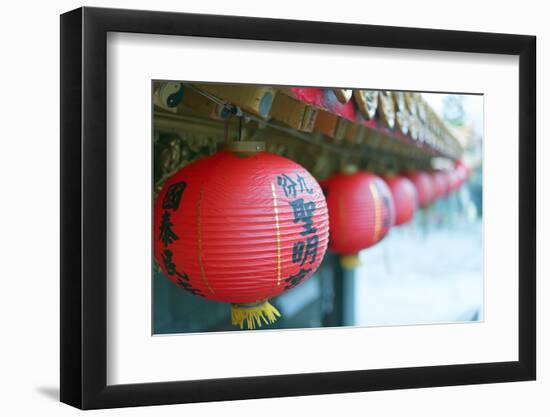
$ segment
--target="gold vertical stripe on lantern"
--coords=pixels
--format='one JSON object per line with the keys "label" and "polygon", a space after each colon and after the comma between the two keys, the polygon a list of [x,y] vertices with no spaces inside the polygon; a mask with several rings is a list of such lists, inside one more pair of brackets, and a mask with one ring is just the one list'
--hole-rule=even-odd
{"label": "gold vertical stripe on lantern", "polygon": [[379,196],[378,191],[374,182],[372,182],[368,185],[374,202],[375,216],[375,221],[373,237],[373,241],[376,242],[380,239],[379,238],[381,227],[381,209],[380,200]]}
{"label": "gold vertical stripe on lantern", "polygon": [[276,189],[274,184],[272,181],[271,185],[273,200],[274,211],[276,232],[277,256],[277,285],[280,286],[281,280],[281,243],[280,234],[279,215],[277,198]]}
{"label": "gold vertical stripe on lantern", "polygon": [[202,243],[201,226],[201,205],[203,193],[202,188],[200,191],[198,203],[198,255],[201,274],[206,286],[211,294],[215,294],[206,276],[204,267],[203,262]]}

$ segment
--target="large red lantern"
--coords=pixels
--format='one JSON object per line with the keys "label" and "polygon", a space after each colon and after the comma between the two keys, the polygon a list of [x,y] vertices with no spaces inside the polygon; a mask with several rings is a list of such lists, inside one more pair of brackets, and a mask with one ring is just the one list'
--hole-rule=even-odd
{"label": "large red lantern", "polygon": [[413,183],[417,191],[419,207],[425,207],[433,201],[434,197],[434,191],[433,186],[432,179],[428,173],[420,171],[414,171],[406,174],[406,175]]}
{"label": "large red lantern", "polygon": [[154,213],[154,251],[155,257],[165,275],[176,284],[195,295],[222,302],[232,303],[232,324],[252,328],[273,322],[281,315],[267,300],[292,288],[309,278],[321,263],[327,247],[329,226],[326,202],[319,184],[303,167],[283,157],[265,152],[245,156],[223,151],[188,165],[167,180],[157,198]]}
{"label": "large red lantern", "polygon": [[403,176],[390,176],[384,178],[391,191],[395,208],[395,225],[400,225],[409,222],[413,217],[418,204],[418,200],[416,188],[415,188],[413,183],[407,178]]}
{"label": "large red lantern", "polygon": [[369,172],[356,172],[354,173],[338,173],[323,182],[329,212],[330,224],[330,234],[329,249],[336,253],[343,255],[341,260],[344,267],[353,267],[357,265],[357,252],[375,244],[383,238],[394,224],[395,212],[391,191],[381,178]]}

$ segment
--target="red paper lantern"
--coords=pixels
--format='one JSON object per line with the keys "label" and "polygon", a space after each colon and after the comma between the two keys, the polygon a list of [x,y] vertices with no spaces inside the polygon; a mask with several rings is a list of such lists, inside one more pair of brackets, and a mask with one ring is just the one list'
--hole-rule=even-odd
{"label": "red paper lantern", "polygon": [[400,225],[409,222],[413,217],[418,204],[418,200],[416,188],[415,188],[413,183],[407,178],[403,176],[393,176],[384,178],[391,191],[395,208],[395,225]]}
{"label": "red paper lantern", "polygon": [[470,173],[470,169],[469,168],[465,162],[458,159],[455,163],[455,170],[457,173],[460,180],[460,184],[459,187],[465,183],[469,177]]}
{"label": "red paper lantern", "polygon": [[433,186],[432,179],[428,173],[420,171],[416,171],[405,174],[413,183],[417,191],[419,207],[425,207],[431,203],[434,199],[434,191]]}
{"label": "red paper lantern", "polygon": [[455,168],[447,173],[448,176],[449,186],[451,192],[458,190],[467,180],[470,174],[470,170],[466,163],[462,161],[458,160],[455,163]]}
{"label": "red paper lantern", "polygon": [[448,172],[448,175],[450,187],[449,187],[451,191],[456,191],[467,181],[470,174],[470,168],[462,161],[458,160],[455,162],[455,166],[454,170]]}
{"label": "red paper lantern", "polygon": [[292,161],[274,154],[262,152],[244,157],[224,151],[189,164],[167,180],[157,198],[154,213],[154,251],[155,257],[165,275],[176,284],[196,295],[222,302],[232,303],[232,323],[250,328],[274,322],[280,314],[267,300],[292,288],[309,278],[321,263],[327,247],[329,226],[326,202],[321,189],[316,181],[304,168]]}
{"label": "red paper lantern", "polygon": [[461,184],[460,185],[461,180],[460,175],[456,170],[452,170],[447,172],[447,175],[449,187],[449,193],[456,191],[460,186]]}
{"label": "red paper lantern", "polygon": [[463,173],[466,178],[469,177],[470,173],[470,168],[466,162],[462,160],[456,160],[455,163],[455,168]]}
{"label": "red paper lantern", "polygon": [[357,172],[352,174],[340,173],[335,175],[323,182],[323,187],[327,201],[330,223],[330,234],[329,249],[343,256],[342,265],[346,267],[354,267],[357,263],[357,252],[375,244],[385,236],[393,225],[395,220],[395,210],[391,191],[381,178],[369,172]]}
{"label": "red paper lantern", "polygon": [[435,171],[431,173],[434,194],[434,198],[440,198],[445,196],[448,192],[448,188],[449,186],[447,176],[443,171]]}

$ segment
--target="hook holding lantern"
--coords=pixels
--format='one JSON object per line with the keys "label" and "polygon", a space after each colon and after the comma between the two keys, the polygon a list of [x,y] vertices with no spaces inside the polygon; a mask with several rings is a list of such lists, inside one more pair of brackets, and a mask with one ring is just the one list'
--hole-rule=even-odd
{"label": "hook holding lantern", "polygon": [[[265,142],[257,141],[245,141],[243,132],[244,128],[244,118],[245,116],[240,108],[234,105],[226,104],[227,112],[228,115],[225,121],[224,128],[224,139],[222,149],[232,152],[240,156],[249,156],[266,150]],[[236,116],[238,119],[238,134],[236,140],[232,140],[230,136],[230,125]]]}

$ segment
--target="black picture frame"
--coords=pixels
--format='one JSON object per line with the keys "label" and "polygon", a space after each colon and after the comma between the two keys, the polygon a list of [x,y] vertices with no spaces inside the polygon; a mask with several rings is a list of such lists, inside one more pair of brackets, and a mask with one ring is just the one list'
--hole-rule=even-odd
{"label": "black picture frame", "polygon": [[[85,7],[61,15],[61,355],[61,401],[79,408],[88,409],[288,396],[534,380],[536,376],[536,202],[536,38],[532,36],[288,20],[146,11],[92,8]],[[106,40],[108,32],[120,32],[311,43],[514,55],[519,56],[519,252],[519,361],[506,362],[267,376],[120,385],[107,386],[106,300],[107,184]]]}

